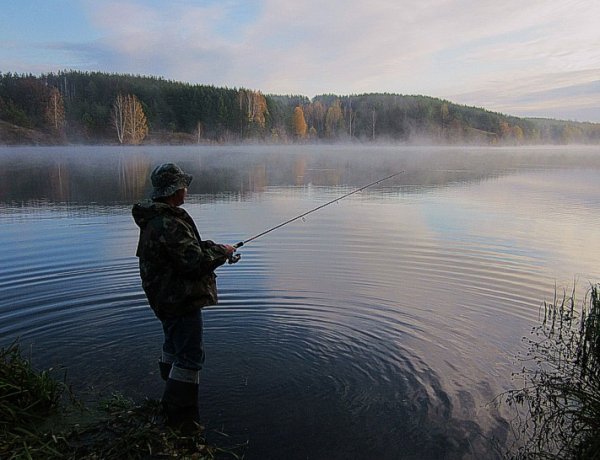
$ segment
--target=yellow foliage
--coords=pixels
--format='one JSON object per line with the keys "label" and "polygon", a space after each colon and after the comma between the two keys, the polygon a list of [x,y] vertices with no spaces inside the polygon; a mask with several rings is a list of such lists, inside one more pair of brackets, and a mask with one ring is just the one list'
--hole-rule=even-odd
{"label": "yellow foliage", "polygon": [[267,102],[265,96],[260,91],[256,91],[241,89],[238,94],[238,98],[241,110],[244,111],[248,121],[248,123],[255,123],[264,128],[266,121],[266,116],[268,112],[267,107]]}
{"label": "yellow foliage", "polygon": [[147,120],[142,106],[136,95],[129,95],[125,96],[118,94],[113,105],[112,118],[112,122],[117,132],[117,136],[120,143],[137,145],[141,143],[148,133],[148,127]]}
{"label": "yellow foliage", "polygon": [[306,137],[308,127],[305,119],[304,114],[302,107],[298,106],[294,110],[293,119],[293,123],[294,133],[296,137],[301,138]]}
{"label": "yellow foliage", "polygon": [[65,121],[65,111],[63,97],[57,88],[51,88],[45,115],[46,121],[53,131],[58,134],[62,134],[64,129]]}
{"label": "yellow foliage", "polygon": [[327,110],[325,120],[325,132],[328,137],[334,137],[338,135],[340,130],[343,126],[344,121],[342,112],[341,108],[341,104],[339,100],[335,100],[332,104]]}

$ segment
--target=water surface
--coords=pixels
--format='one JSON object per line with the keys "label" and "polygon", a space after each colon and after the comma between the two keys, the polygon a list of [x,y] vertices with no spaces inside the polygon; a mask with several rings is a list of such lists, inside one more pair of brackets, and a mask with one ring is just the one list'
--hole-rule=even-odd
{"label": "water surface", "polygon": [[582,296],[591,282],[600,281],[600,152],[598,148],[511,149],[338,146],[334,147],[236,147],[89,147],[0,149],[0,345],[7,345],[18,337],[40,367],[63,365],[77,390],[108,394],[115,390],[137,398],[161,396],[162,386],[155,363],[160,352],[161,330],[142,293],[134,251],[139,233],[130,215],[131,205],[149,194],[148,174],[158,162],[176,161],[195,176],[185,208],[193,216],[204,238],[227,243],[237,242],[393,172],[405,171],[393,179],[349,197],[256,240],[241,249],[242,262],[218,269],[221,304],[204,310],[207,360],[201,379],[201,419],[209,429],[229,433],[231,443],[248,442],[246,458],[495,458],[488,439],[496,436],[502,443],[507,434],[505,418],[486,403],[509,386],[522,339],[537,321],[540,304],[576,282]]}

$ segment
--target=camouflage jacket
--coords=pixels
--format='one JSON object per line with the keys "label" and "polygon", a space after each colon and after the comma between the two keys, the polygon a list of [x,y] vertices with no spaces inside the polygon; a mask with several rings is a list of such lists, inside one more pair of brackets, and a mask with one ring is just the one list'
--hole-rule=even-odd
{"label": "camouflage jacket", "polygon": [[140,274],[143,287],[150,305],[160,319],[184,314],[199,308],[218,303],[217,294],[215,269],[228,259],[222,246],[210,241],[203,242],[192,219],[184,209],[159,202],[148,201],[134,205],[132,211],[133,218],[141,230],[136,254],[139,259]]}

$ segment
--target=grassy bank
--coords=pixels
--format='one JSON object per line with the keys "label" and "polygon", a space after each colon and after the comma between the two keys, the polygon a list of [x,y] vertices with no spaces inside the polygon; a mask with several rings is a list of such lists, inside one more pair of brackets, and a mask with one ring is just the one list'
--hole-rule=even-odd
{"label": "grassy bank", "polygon": [[50,370],[39,372],[33,369],[28,359],[23,358],[18,343],[0,350],[0,459],[140,459],[181,458],[202,459],[239,458],[235,449],[226,449],[208,445],[200,428],[194,435],[183,436],[165,426],[158,400],[147,400],[139,405],[117,393],[101,401],[97,407],[86,407],[76,399],[60,375]]}

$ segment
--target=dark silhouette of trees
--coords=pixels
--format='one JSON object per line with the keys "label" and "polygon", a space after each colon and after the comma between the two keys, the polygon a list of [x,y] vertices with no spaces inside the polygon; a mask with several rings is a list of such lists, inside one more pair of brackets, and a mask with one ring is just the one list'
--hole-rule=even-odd
{"label": "dark silhouette of trees", "polygon": [[[0,74],[0,120],[15,126],[39,131],[59,142],[115,143],[114,101],[119,94],[135,96],[146,119],[148,137],[142,136],[145,142],[239,142],[247,140],[266,142],[324,141],[371,142],[419,142],[425,139],[433,143],[467,143],[513,145],[533,143],[600,143],[600,124],[541,119],[518,118],[431,97],[381,93],[341,96],[330,94],[316,96],[312,100],[300,95],[266,95],[257,90],[222,88],[171,81],[155,77],[87,72],[66,71],[39,76],[11,74]],[[303,112],[307,132],[300,128],[297,107]]]}

